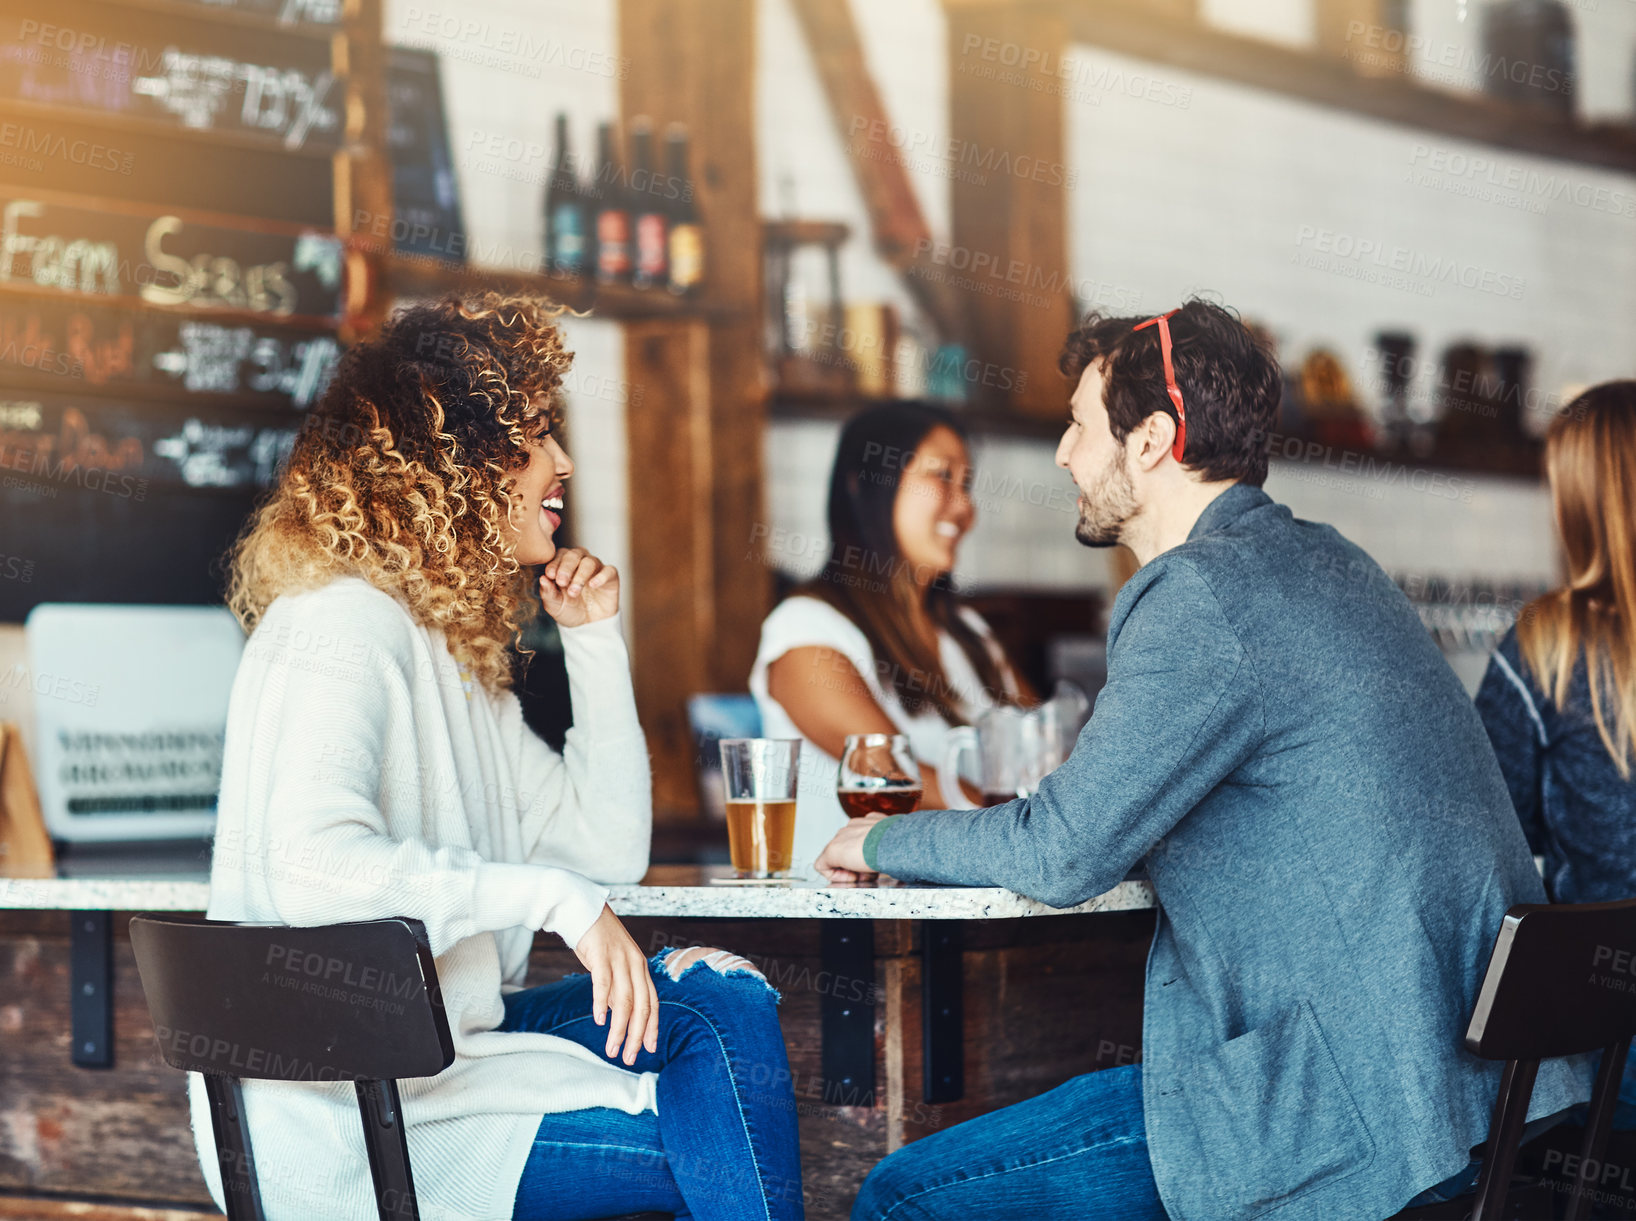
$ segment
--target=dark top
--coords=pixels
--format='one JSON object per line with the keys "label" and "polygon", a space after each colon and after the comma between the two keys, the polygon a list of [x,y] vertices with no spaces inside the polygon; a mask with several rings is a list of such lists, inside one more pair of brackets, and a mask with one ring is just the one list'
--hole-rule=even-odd
{"label": "dark top", "polygon": [[1599,902],[1636,898],[1636,779],[1622,779],[1597,730],[1591,711],[1589,688],[1583,658],[1575,669],[1564,708],[1550,700],[1522,659],[1513,628],[1499,644],[1475,700],[1498,758],[1516,811],[1532,850],[1544,857],[1547,891],[1556,902]]}
{"label": "dark top", "polygon": [[[888,819],[873,848],[881,869],[903,879],[1006,887],[1061,907],[1107,891],[1144,857],[1161,912],[1146,972],[1142,1100],[1149,1154],[1165,1211],[1177,1221],[1377,1221],[1464,1167],[1487,1131],[1502,1067],[1466,1053],[1461,1040],[1506,908],[1546,897],[1473,704],[1402,593],[1369,556],[1329,527],[1296,519],[1257,488],[1238,484],[1207,506],[1186,542],[1149,561],[1121,588],[1110,615],[1107,682],[1071,756],[1030,797],[985,810],[916,812]],[[1531,1115],[1549,1115],[1589,1096],[1588,1070],[1579,1058],[1541,1063]]]}

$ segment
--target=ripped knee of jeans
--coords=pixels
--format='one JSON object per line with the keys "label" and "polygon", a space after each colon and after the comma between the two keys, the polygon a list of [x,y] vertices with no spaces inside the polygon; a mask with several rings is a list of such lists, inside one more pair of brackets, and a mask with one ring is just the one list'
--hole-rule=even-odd
{"label": "ripped knee of jeans", "polygon": [[729,951],[706,946],[669,949],[661,958],[661,964],[671,979],[677,981],[700,967],[705,967],[724,977],[747,976],[759,981],[772,992],[765,976],[748,960]]}

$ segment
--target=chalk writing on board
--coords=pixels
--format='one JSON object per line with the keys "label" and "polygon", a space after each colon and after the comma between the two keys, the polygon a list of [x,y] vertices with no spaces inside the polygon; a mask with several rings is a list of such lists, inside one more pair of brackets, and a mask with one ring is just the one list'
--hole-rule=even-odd
{"label": "chalk writing on board", "polygon": [[155,440],[153,446],[154,456],[174,462],[183,482],[188,486],[230,488],[268,485],[295,442],[297,431],[295,426],[269,428],[246,424],[238,425],[212,424],[190,417],[176,434]]}
{"label": "chalk writing on board", "polygon": [[338,111],[325,103],[335,84],[332,74],[326,70],[310,77],[301,71],[239,61],[224,56],[186,53],[171,45],[164,50],[161,73],[132,80],[132,93],[150,98],[189,128],[212,129],[236,103],[238,125],[278,135],[287,149],[301,149],[311,132],[335,132],[338,128]]}
{"label": "chalk writing on board", "polygon": [[222,395],[257,406],[278,404],[302,410],[310,406],[326,386],[340,355],[334,333],[269,323],[225,323],[149,310],[135,312],[113,306],[0,296],[0,364],[9,380],[39,388],[68,389],[67,382],[171,396],[177,389],[192,395]]}
{"label": "chalk writing on board", "polygon": [[163,487],[254,491],[270,485],[293,448],[303,422],[312,417],[283,410],[256,410],[225,406],[213,414],[89,399],[42,396],[42,401],[0,401],[0,477],[24,476],[40,487],[80,488],[133,500],[146,499],[150,484]]}
{"label": "chalk writing on board", "polygon": [[317,336],[300,341],[258,333],[250,327],[232,327],[206,322],[185,322],[179,329],[179,347],[153,355],[153,366],[182,382],[184,388],[193,392],[232,394],[244,390],[288,395],[294,407],[308,407],[326,383],[339,356],[339,347],[331,336]]}
{"label": "chalk writing on board", "polygon": [[209,10],[235,10],[273,17],[282,25],[311,25],[332,26],[340,23],[343,13],[342,0],[182,0],[187,3]]}
{"label": "chalk writing on board", "polygon": [[89,293],[118,294],[121,284],[119,249],[116,242],[71,238],[49,233],[38,235],[20,232],[21,222],[44,215],[44,205],[34,200],[11,200],[0,215],[0,280],[12,280],[17,262],[22,262],[23,270],[15,278],[32,280],[37,286]]}
{"label": "chalk writing on board", "polygon": [[103,296],[134,296],[149,304],[228,309],[286,317],[293,314],[332,315],[339,312],[343,253],[336,237],[319,232],[277,233],[187,222],[174,215],[147,216],[108,212],[28,198],[10,198],[0,208],[0,284],[24,281],[43,288]]}

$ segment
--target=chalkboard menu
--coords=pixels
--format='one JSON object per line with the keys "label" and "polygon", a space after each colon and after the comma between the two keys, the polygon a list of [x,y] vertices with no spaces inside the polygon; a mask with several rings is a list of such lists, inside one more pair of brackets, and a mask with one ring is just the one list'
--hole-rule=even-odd
{"label": "chalkboard menu", "polygon": [[428,254],[458,262],[463,260],[465,242],[455,173],[448,140],[438,61],[434,52],[393,46],[388,52],[386,83],[389,117],[387,144],[393,165],[394,246],[405,253]]}
{"label": "chalkboard menu", "polygon": [[288,150],[337,148],[342,137],[344,85],[332,73],[329,41],[305,33],[215,21],[202,11],[199,17],[159,17],[146,10],[90,0],[59,0],[16,23],[14,40],[0,47],[0,96],[72,111],[183,128],[221,132]]}
{"label": "chalkboard menu", "polygon": [[275,325],[259,320],[223,320],[156,311],[135,312],[89,302],[0,296],[0,379],[9,386],[53,393],[80,393],[162,398],[172,403],[205,395],[257,407],[309,408],[325,385],[340,353],[332,330]]}
{"label": "chalkboard menu", "polygon": [[28,196],[0,188],[0,286],[11,284],[76,295],[121,298],[150,305],[245,312],[277,317],[339,318],[342,306],[342,250],[333,233],[293,230],[281,232],[201,222],[139,206],[86,206],[40,193]]}
{"label": "chalkboard menu", "polygon": [[126,202],[152,205],[163,212],[178,202],[178,183],[186,183],[186,204],[206,212],[258,217],[327,230],[334,226],[334,168],[331,156],[270,155],[263,149],[218,141],[204,149],[198,145],[209,136],[178,140],[173,133],[128,125],[112,130],[92,119],[40,115],[37,109],[0,97],[0,157],[7,179],[26,194],[47,189],[79,197],[111,196]]}
{"label": "chalkboard menu", "polygon": [[225,586],[224,557],[302,430],[321,423],[311,411],[335,367],[346,300],[344,247],[335,232],[336,160],[348,105],[341,0],[168,0],[167,4],[59,0],[21,15],[0,51],[0,621],[18,622],[39,602],[219,603]]}

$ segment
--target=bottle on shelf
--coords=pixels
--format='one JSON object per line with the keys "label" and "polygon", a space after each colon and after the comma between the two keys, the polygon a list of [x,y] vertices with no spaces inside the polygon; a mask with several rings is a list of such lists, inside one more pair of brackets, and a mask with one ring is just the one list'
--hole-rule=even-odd
{"label": "bottle on shelf", "polygon": [[598,129],[598,164],[592,192],[596,205],[596,222],[594,228],[596,243],[596,275],[601,283],[625,283],[630,281],[633,267],[632,222],[627,180],[617,154],[613,124],[605,122]]}
{"label": "bottle on shelf", "polygon": [[589,238],[591,203],[582,190],[574,169],[568,135],[568,119],[566,113],[557,114],[552,173],[545,196],[545,232],[546,270],[554,274],[577,276],[584,275],[588,269],[591,244]]}
{"label": "bottle on shelf", "polygon": [[652,126],[646,118],[639,118],[632,123],[632,161],[631,184],[632,220],[635,236],[635,251],[632,281],[639,288],[652,288],[665,285],[668,281],[669,195],[673,188],[655,173]]}
{"label": "bottle on shelf", "polygon": [[678,188],[678,197],[672,205],[669,232],[669,289],[678,296],[696,295],[704,280],[705,242],[694,193],[693,181],[689,175],[687,137],[685,128],[678,124],[667,131],[667,175]]}

